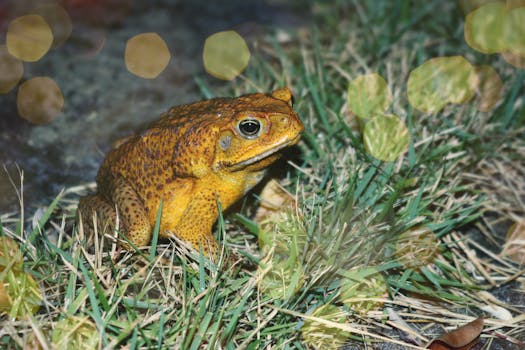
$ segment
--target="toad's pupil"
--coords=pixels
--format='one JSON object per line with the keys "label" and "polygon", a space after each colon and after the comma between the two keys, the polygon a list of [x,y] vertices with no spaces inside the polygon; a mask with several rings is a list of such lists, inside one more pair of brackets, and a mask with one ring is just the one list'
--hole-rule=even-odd
{"label": "toad's pupil", "polygon": [[260,123],[256,120],[245,120],[240,123],[239,127],[240,129],[245,135],[252,136],[258,133],[260,129]]}

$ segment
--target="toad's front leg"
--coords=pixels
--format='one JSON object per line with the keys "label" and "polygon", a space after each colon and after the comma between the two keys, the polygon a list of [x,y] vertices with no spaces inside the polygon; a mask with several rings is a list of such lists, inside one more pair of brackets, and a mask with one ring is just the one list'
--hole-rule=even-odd
{"label": "toad's front leg", "polygon": [[190,243],[192,247],[198,251],[202,249],[204,255],[213,260],[218,259],[218,244],[212,233],[212,228],[218,216],[217,202],[213,193],[198,193],[192,197],[187,207],[186,207],[177,223],[172,227],[166,227],[166,231],[170,231],[176,236],[184,241]]}

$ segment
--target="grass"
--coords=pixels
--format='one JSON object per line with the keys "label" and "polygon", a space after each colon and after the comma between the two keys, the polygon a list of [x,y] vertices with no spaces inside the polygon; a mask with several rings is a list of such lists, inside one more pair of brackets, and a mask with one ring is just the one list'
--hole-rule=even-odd
{"label": "grass", "polygon": [[[432,16],[443,3],[435,1],[417,8],[402,0],[391,2],[312,2],[316,24],[305,35],[291,32],[292,42],[280,42],[275,35],[267,39],[262,50],[252,58],[251,67],[228,94],[233,95],[255,90],[268,91],[277,86],[290,85],[296,94],[297,108],[307,131],[280,181],[295,197],[293,204],[266,223],[256,224],[251,217],[258,204],[253,195],[246,199],[240,215],[221,217],[215,231],[227,244],[225,255],[237,250],[243,257],[235,266],[213,265],[186,249],[184,245],[156,242],[139,253],[126,252],[113,261],[114,247],[104,247],[102,240],[88,250],[82,228],[72,227],[74,211],[82,187],[66,190],[27,220],[23,200],[23,176],[19,184],[21,212],[1,214],[1,234],[17,241],[25,258],[24,267],[38,283],[43,296],[38,313],[26,318],[1,317],[0,347],[13,350],[31,342],[46,350],[69,333],[76,329],[77,344],[107,349],[126,346],[131,349],[269,348],[298,349],[335,347],[349,341],[379,347],[389,343],[405,348],[421,348],[439,334],[482,315],[486,316],[483,342],[488,349],[500,333],[510,347],[525,331],[522,305],[512,305],[490,299],[492,289],[513,284],[523,284],[522,269],[476,237],[499,243],[497,224],[523,216],[525,128],[523,106],[523,74],[496,58],[476,54],[461,41],[460,20],[450,4],[443,11],[449,16]],[[412,109],[406,99],[406,80],[410,70],[432,57],[466,52],[472,61],[490,63],[497,67],[507,88],[502,103],[493,111],[482,115],[470,106],[448,106],[437,114],[422,114]],[[378,72],[384,76],[395,99],[391,110],[406,122],[411,139],[407,153],[395,162],[379,162],[364,150],[360,123],[349,111],[346,99],[348,81],[365,72]],[[509,310],[514,318],[502,321],[486,310],[487,304]],[[196,81],[206,97],[216,93],[206,77]],[[253,234],[267,239],[260,251]],[[479,229],[478,237],[469,233]],[[249,262],[260,262],[258,268]]]}

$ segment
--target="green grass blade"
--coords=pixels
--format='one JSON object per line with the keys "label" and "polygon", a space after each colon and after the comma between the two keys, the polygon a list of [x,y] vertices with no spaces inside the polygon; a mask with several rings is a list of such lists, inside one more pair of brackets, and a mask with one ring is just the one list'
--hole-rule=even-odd
{"label": "green grass blade", "polygon": [[154,261],[156,254],[157,246],[158,242],[159,234],[161,219],[162,215],[163,201],[161,200],[159,204],[159,207],[157,212],[156,219],[152,236],[150,251],[149,261],[152,262]]}

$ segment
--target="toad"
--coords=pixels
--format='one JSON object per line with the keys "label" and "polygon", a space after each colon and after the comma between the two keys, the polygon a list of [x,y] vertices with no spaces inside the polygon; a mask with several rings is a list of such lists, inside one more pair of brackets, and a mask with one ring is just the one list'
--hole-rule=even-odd
{"label": "toad", "polygon": [[173,234],[214,260],[217,253],[217,242],[212,233],[212,228],[219,215],[219,207],[225,210],[242,197],[262,179],[268,166],[278,159],[284,149],[297,143],[304,128],[292,106],[292,94],[288,88],[281,88],[269,94],[257,93],[244,95],[236,98],[218,98],[172,107],[144,131],[124,139],[107,154],[97,174],[97,193],[80,198],[78,210],[88,233],[93,231],[93,215],[96,211],[100,227],[104,223],[113,229],[118,215],[119,229],[133,245],[139,247],[149,244],[159,208],[162,203],[159,237],[166,238]]}

